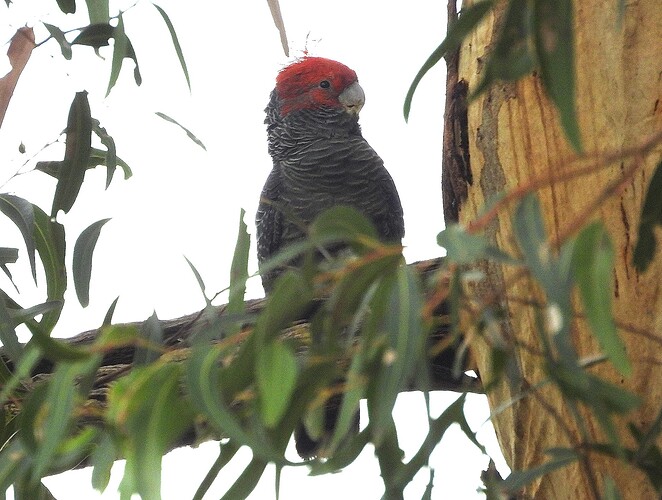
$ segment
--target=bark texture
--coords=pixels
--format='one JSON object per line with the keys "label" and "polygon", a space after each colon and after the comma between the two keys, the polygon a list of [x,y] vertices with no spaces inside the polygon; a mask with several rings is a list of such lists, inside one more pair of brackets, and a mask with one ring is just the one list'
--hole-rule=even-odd
{"label": "bark texture", "polygon": [[[545,177],[559,177],[571,170],[597,164],[595,153],[616,152],[638,146],[662,128],[662,17],[658,0],[625,1],[623,19],[619,20],[618,3],[611,0],[584,0],[573,2],[576,39],[576,98],[586,159],[568,161],[575,156],[566,141],[554,106],[546,97],[540,80],[535,74],[514,84],[498,84],[468,106],[468,135],[473,185],[468,186],[468,197],[460,209],[460,222],[468,223],[475,219],[491,196]],[[638,274],[631,262],[643,199],[654,167],[662,156],[662,148],[656,146],[638,159],[634,156],[615,161],[591,175],[558,182],[538,191],[551,238],[563,238],[588,211],[602,190],[618,183],[637,160],[643,162],[642,167],[592,213],[591,219],[601,219],[608,229],[615,249],[613,311],[627,346],[627,355],[633,365],[633,375],[626,380],[603,362],[590,370],[640,395],[643,401],[639,409],[617,422],[624,443],[633,444],[625,425],[628,420],[639,426],[649,426],[662,406],[662,297],[661,286],[662,257],[659,253],[646,273]],[[526,397],[496,418],[494,423],[505,458],[512,468],[520,470],[538,465],[546,460],[544,450],[556,446],[577,446],[581,440],[568,409],[558,391],[546,385],[535,397]],[[495,13],[464,41],[460,53],[459,78],[468,81],[472,90],[480,80],[485,58],[496,39],[505,4],[501,1]],[[529,280],[519,278],[502,299],[508,313],[503,325],[504,336],[536,346],[533,309],[516,299],[539,299]],[[592,498],[595,492],[584,466],[577,464],[546,476],[528,488],[527,497],[553,499]],[[643,474],[621,462],[597,455],[591,456],[595,482],[601,491],[606,473],[615,480],[624,498],[657,498]],[[507,251],[515,252],[510,210],[502,210],[486,230],[492,241]],[[573,340],[582,357],[599,352],[599,347],[584,320],[573,320]],[[516,355],[526,381],[533,384],[545,378],[539,358],[521,350]],[[505,284],[514,281],[514,269],[490,265],[484,293],[503,290]],[[521,389],[502,384],[488,395],[492,409],[511,399]],[[489,347],[476,345],[475,354],[483,381],[489,380]],[[588,431],[594,440],[606,441],[598,423],[585,413]]]}

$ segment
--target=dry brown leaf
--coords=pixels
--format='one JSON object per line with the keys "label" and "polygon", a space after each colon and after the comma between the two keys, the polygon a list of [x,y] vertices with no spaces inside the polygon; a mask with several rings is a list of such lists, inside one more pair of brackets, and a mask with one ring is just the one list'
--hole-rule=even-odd
{"label": "dry brown leaf", "polygon": [[0,79],[0,126],[2,125],[9,102],[13,94],[15,87],[20,76],[30,57],[31,53],[35,46],[35,38],[32,28],[24,27],[18,30],[11,40],[7,55],[12,68],[10,72]]}
{"label": "dry brown leaf", "polygon": [[289,57],[289,48],[285,28],[280,9],[279,0],[267,0],[267,2],[271,11],[272,17],[280,35],[280,40],[285,53],[285,55]]}

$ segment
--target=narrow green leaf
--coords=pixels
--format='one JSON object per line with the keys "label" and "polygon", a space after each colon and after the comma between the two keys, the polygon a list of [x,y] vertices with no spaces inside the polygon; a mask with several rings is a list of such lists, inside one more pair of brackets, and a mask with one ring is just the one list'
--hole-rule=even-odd
{"label": "narrow green leaf", "polygon": [[28,345],[34,342],[41,348],[44,357],[54,362],[67,361],[72,361],[72,362],[84,360],[90,357],[90,353],[85,349],[74,347],[64,341],[60,341],[50,337],[48,332],[42,327],[40,323],[27,323],[32,335],[32,339]]}
{"label": "narrow green leaf", "polygon": [[84,45],[93,47],[97,49],[101,47],[109,45],[109,39],[113,37],[113,33],[115,28],[106,22],[102,23],[95,23],[83,28],[76,38],[71,43],[71,45]]}
{"label": "narrow green leaf", "polygon": [[125,33],[122,12],[120,12],[118,16],[118,24],[113,31],[114,45],[109,82],[106,94],[107,97],[117,81],[125,57],[127,56],[129,44],[129,40]]}
{"label": "narrow green leaf", "polygon": [[360,241],[362,239],[379,240],[373,224],[362,214],[352,207],[340,205],[331,208],[321,213],[313,223],[310,229],[310,233],[311,239],[316,240],[325,241],[329,239],[351,243]]}
{"label": "narrow green leaf", "polygon": [[638,272],[644,273],[653,259],[656,251],[656,237],[654,233],[654,229],[656,225],[662,226],[662,196],[659,195],[662,193],[662,161],[657,164],[651,178],[643,205],[639,224],[637,240],[633,255],[633,263]]}
{"label": "narrow green leaf", "polygon": [[58,451],[58,446],[65,437],[70,427],[77,392],[76,381],[79,377],[95,369],[100,361],[100,356],[96,356],[88,360],[78,363],[67,363],[58,365],[49,383],[44,404],[39,412],[39,421],[33,421],[35,437],[39,444],[34,457],[34,465],[31,476],[33,481],[38,481],[47,474]]}
{"label": "narrow green leaf", "polygon": [[109,433],[104,433],[100,441],[95,448],[91,456],[91,465],[93,466],[92,477],[92,485],[95,490],[102,492],[106,489],[110,480],[111,470],[113,464],[118,457],[118,451],[112,438]]}
{"label": "narrow green leaf", "polygon": [[51,216],[56,217],[60,209],[68,213],[75,201],[82,185],[90,156],[91,146],[92,121],[90,108],[86,91],[76,93],[70,109],[67,125],[65,154],[52,205]]}
{"label": "narrow green leaf", "polygon": [[12,323],[16,326],[24,323],[38,315],[47,313],[48,312],[62,307],[62,301],[49,301],[33,306],[10,311],[10,316]]}
{"label": "narrow green leaf", "polygon": [[299,273],[294,271],[288,271],[278,278],[265,306],[257,321],[254,334],[259,344],[278,333],[298,317],[309,305],[313,298],[312,289]]}
{"label": "narrow green leaf", "polygon": [[194,265],[189,259],[184,256],[187,263],[191,269],[196,279],[199,288],[204,298],[206,304],[208,306],[212,305],[210,299],[207,297],[205,292],[206,288],[202,276]]}
{"label": "narrow green leaf", "polygon": [[70,60],[72,56],[71,44],[66,40],[64,32],[58,27],[48,23],[43,22],[44,26],[46,27],[50,34],[57,42],[60,46],[62,54],[65,59]]}
{"label": "narrow green leaf", "polygon": [[8,488],[14,484],[21,475],[25,474],[29,469],[31,458],[20,438],[15,437],[7,443],[4,443],[0,451],[0,493],[4,494]]}
{"label": "narrow green leaf", "polygon": [[75,13],[76,11],[76,7],[75,0],[57,0],[57,3],[61,11],[66,14]]}
{"label": "narrow green leaf", "polygon": [[33,278],[36,284],[35,242],[34,229],[34,221],[35,219],[33,205],[25,199],[9,194],[0,194],[0,211],[12,221],[20,231],[25,243]]}
{"label": "narrow green leaf", "polygon": [[14,248],[0,247],[0,267],[12,283],[18,292],[18,290],[13,280],[12,274],[6,264],[11,264],[16,262],[18,258],[18,249]]}
{"label": "narrow green leaf", "polygon": [[112,318],[120,296],[117,296],[111,304],[106,314],[102,323],[102,326],[107,326],[111,325],[112,321]]}
{"label": "narrow green leaf", "polygon": [[153,4],[156,9],[158,10],[167,26],[171,36],[173,44],[183,72],[186,79],[189,90],[191,92],[191,85],[189,75],[183,53],[176,32],[172,23],[168,15],[159,5]]}
{"label": "narrow green leaf", "polygon": [[397,396],[407,383],[419,364],[427,361],[423,350],[427,335],[422,323],[421,312],[423,301],[421,287],[417,277],[409,267],[403,266],[396,271],[396,279],[388,309],[384,318],[383,328],[388,338],[388,343],[381,362],[382,366],[373,383],[371,420],[374,426],[373,431],[374,441],[377,445],[383,437],[383,433],[387,427],[385,423],[389,421]]}
{"label": "narrow green leaf", "polygon": [[457,49],[466,36],[473,30],[493,6],[493,1],[480,1],[463,10],[457,21],[449,29],[446,37],[428,58],[419,71],[412,82],[405,98],[403,110],[405,120],[408,120],[413,96],[420,82],[426,73],[440,61],[444,57],[449,53]]}
{"label": "narrow green leaf", "polygon": [[619,372],[623,375],[630,375],[631,367],[627,357],[625,346],[619,337],[613,317],[611,309],[613,290],[612,280],[614,253],[609,237],[602,223],[597,222],[588,226],[579,234],[574,245],[573,260],[574,272],[581,294],[588,321],[604,352]]}
{"label": "narrow green leaf", "polygon": [[133,361],[133,366],[146,365],[152,363],[160,357],[161,353],[159,350],[163,343],[163,337],[164,333],[155,311],[148,319],[144,321],[140,329],[141,335],[149,344],[145,346],[137,345],[135,351]]}
{"label": "narrow green leaf", "polygon": [[227,443],[219,442],[219,455],[194,494],[192,500],[203,500],[203,498],[220,472],[235,455],[239,448],[233,441],[228,441]]}
{"label": "narrow green leaf", "polygon": [[259,481],[268,463],[265,461],[254,457],[234,483],[223,496],[220,500],[231,500],[243,498],[247,498]]}
{"label": "narrow green leaf", "polygon": [[[41,355],[40,350],[32,346],[25,349],[12,374],[10,379],[3,381],[2,389],[0,391],[0,405],[4,405],[7,400],[15,388],[21,384],[21,381],[30,376],[31,371],[40,359]],[[7,345],[3,343],[5,349],[7,349]],[[0,303],[0,309],[2,306],[1,301]]]}
{"label": "narrow green leaf", "polygon": [[[132,171],[128,164],[113,152],[109,151],[104,151],[100,149],[91,147],[90,152],[90,157],[88,162],[87,169],[93,168],[100,165],[107,166],[109,170],[107,174],[107,188],[110,183],[108,179],[112,180],[114,168],[118,166],[123,170],[124,179],[127,180],[132,176]],[[63,161],[43,161],[36,164],[35,169],[45,173],[59,180],[62,169]],[[113,171],[109,168],[113,165]],[[111,155],[110,162],[108,156]]]}
{"label": "narrow green leaf", "polygon": [[13,323],[8,310],[5,305],[4,300],[0,300],[0,340],[10,358],[15,364],[19,362],[23,352],[23,348],[19,342],[18,337],[12,325]]}
{"label": "narrow green leaf", "polygon": [[91,24],[104,23],[108,23],[110,19],[109,10],[109,0],[86,0],[87,7],[90,21]]}
{"label": "narrow green leaf", "polygon": [[206,151],[206,147],[190,130],[182,125],[177,121],[169,116],[161,112],[155,112],[156,115],[165,120],[176,125],[182,129],[192,141]]}
{"label": "narrow green leaf", "polygon": [[296,385],[297,375],[297,365],[296,358],[291,348],[279,341],[273,341],[266,344],[259,349],[257,355],[256,378],[258,383],[261,414],[264,424],[269,428],[275,427],[280,421],[287,408]]}
{"label": "narrow green leaf", "polygon": [[[106,189],[108,189],[113,177],[118,161],[116,153],[116,148],[114,140],[108,133],[105,128],[101,126],[99,121],[93,118],[93,126],[92,130],[99,138],[104,146],[106,146],[107,150],[104,157],[104,162],[107,167]],[[96,151],[91,151],[91,155]],[[126,170],[125,172],[125,179],[126,177]]]}
{"label": "narrow green leaf", "polygon": [[219,352],[206,346],[200,345],[194,349],[187,365],[186,380],[191,400],[194,404],[209,420],[212,425],[220,432],[229,437],[239,445],[247,445],[253,450],[254,456],[269,461],[279,462],[283,461],[282,456],[274,450],[269,442],[262,440],[243,429],[240,423],[223,399],[219,389],[221,379],[219,373]]}
{"label": "narrow green leaf", "polygon": [[466,394],[463,394],[447,407],[437,419],[431,420],[429,431],[424,441],[417,452],[401,470],[397,474],[393,479],[393,483],[403,486],[409,484],[418,471],[427,464],[431,453],[442,438],[451,425],[464,419],[464,415],[463,411],[466,398]]}
{"label": "narrow green leaf", "polygon": [[93,253],[102,227],[111,219],[102,219],[92,224],[82,231],[76,242],[74,247],[72,271],[77,296],[81,306],[86,307],[89,303],[89,290],[92,268]]}
{"label": "narrow green leaf", "polygon": [[463,226],[457,224],[453,224],[448,226],[437,235],[437,244],[447,249],[447,258],[451,261],[460,264],[467,264],[486,257],[487,248],[489,244],[485,237],[467,233]]}
{"label": "narrow green leaf", "polygon": [[502,488],[508,491],[515,493],[536,479],[544,475],[566,466],[576,461],[579,457],[575,451],[571,449],[559,449],[554,452],[550,460],[541,465],[527,470],[519,471],[514,471],[502,482]]}
{"label": "narrow green leaf", "polygon": [[[247,230],[247,226],[244,221],[245,211],[243,208],[240,212],[238,233],[230,273],[230,282],[229,299],[227,309],[227,314],[243,314],[245,309],[244,299],[246,290],[246,282],[248,278],[248,261],[250,245],[250,236]],[[231,333],[238,330],[237,326]]]}
{"label": "narrow green leaf", "polygon": [[582,150],[581,138],[575,106],[575,73],[573,19],[573,0],[537,0],[534,4],[534,17],[536,49],[539,62],[542,81],[549,96],[558,109],[565,134],[574,149],[578,152]]}
{"label": "narrow green leaf", "polygon": [[[64,304],[64,296],[67,286],[67,274],[65,264],[66,243],[64,227],[50,218],[45,212],[33,204],[34,220],[34,233],[35,245],[44,269],[47,287],[47,297],[49,301],[57,301]],[[45,333],[49,335],[59,318],[62,309],[61,307],[44,314],[39,324]]]}
{"label": "narrow green leaf", "polygon": [[604,486],[602,500],[621,500],[621,496],[619,492],[618,488],[614,480],[609,475],[605,475],[604,480]]}

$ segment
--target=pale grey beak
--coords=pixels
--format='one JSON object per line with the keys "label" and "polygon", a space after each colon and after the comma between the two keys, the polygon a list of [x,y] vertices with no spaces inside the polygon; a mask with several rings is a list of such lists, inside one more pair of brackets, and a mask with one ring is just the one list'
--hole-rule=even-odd
{"label": "pale grey beak", "polygon": [[338,98],[340,102],[348,113],[358,115],[365,102],[365,94],[358,82],[354,82],[341,93]]}

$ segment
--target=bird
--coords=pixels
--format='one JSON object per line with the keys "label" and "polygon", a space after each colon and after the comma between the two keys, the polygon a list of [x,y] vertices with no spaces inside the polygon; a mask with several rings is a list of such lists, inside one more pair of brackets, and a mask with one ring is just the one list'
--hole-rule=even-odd
{"label": "bird", "polygon": [[[277,74],[276,83],[265,110],[269,153],[274,163],[262,190],[256,216],[256,232],[258,264],[262,265],[287,245],[302,240],[306,235],[306,228],[324,211],[338,205],[353,207],[372,222],[381,241],[400,245],[405,232],[402,205],[394,182],[380,157],[363,137],[359,123],[359,113],[365,104],[365,95],[354,70],[334,60],[306,55],[285,67]],[[296,449],[302,457],[307,458],[315,455],[320,445],[301,428],[295,432]],[[263,286],[268,297],[282,268],[260,274]],[[337,399],[326,403],[326,429],[332,431],[339,404]]]}

